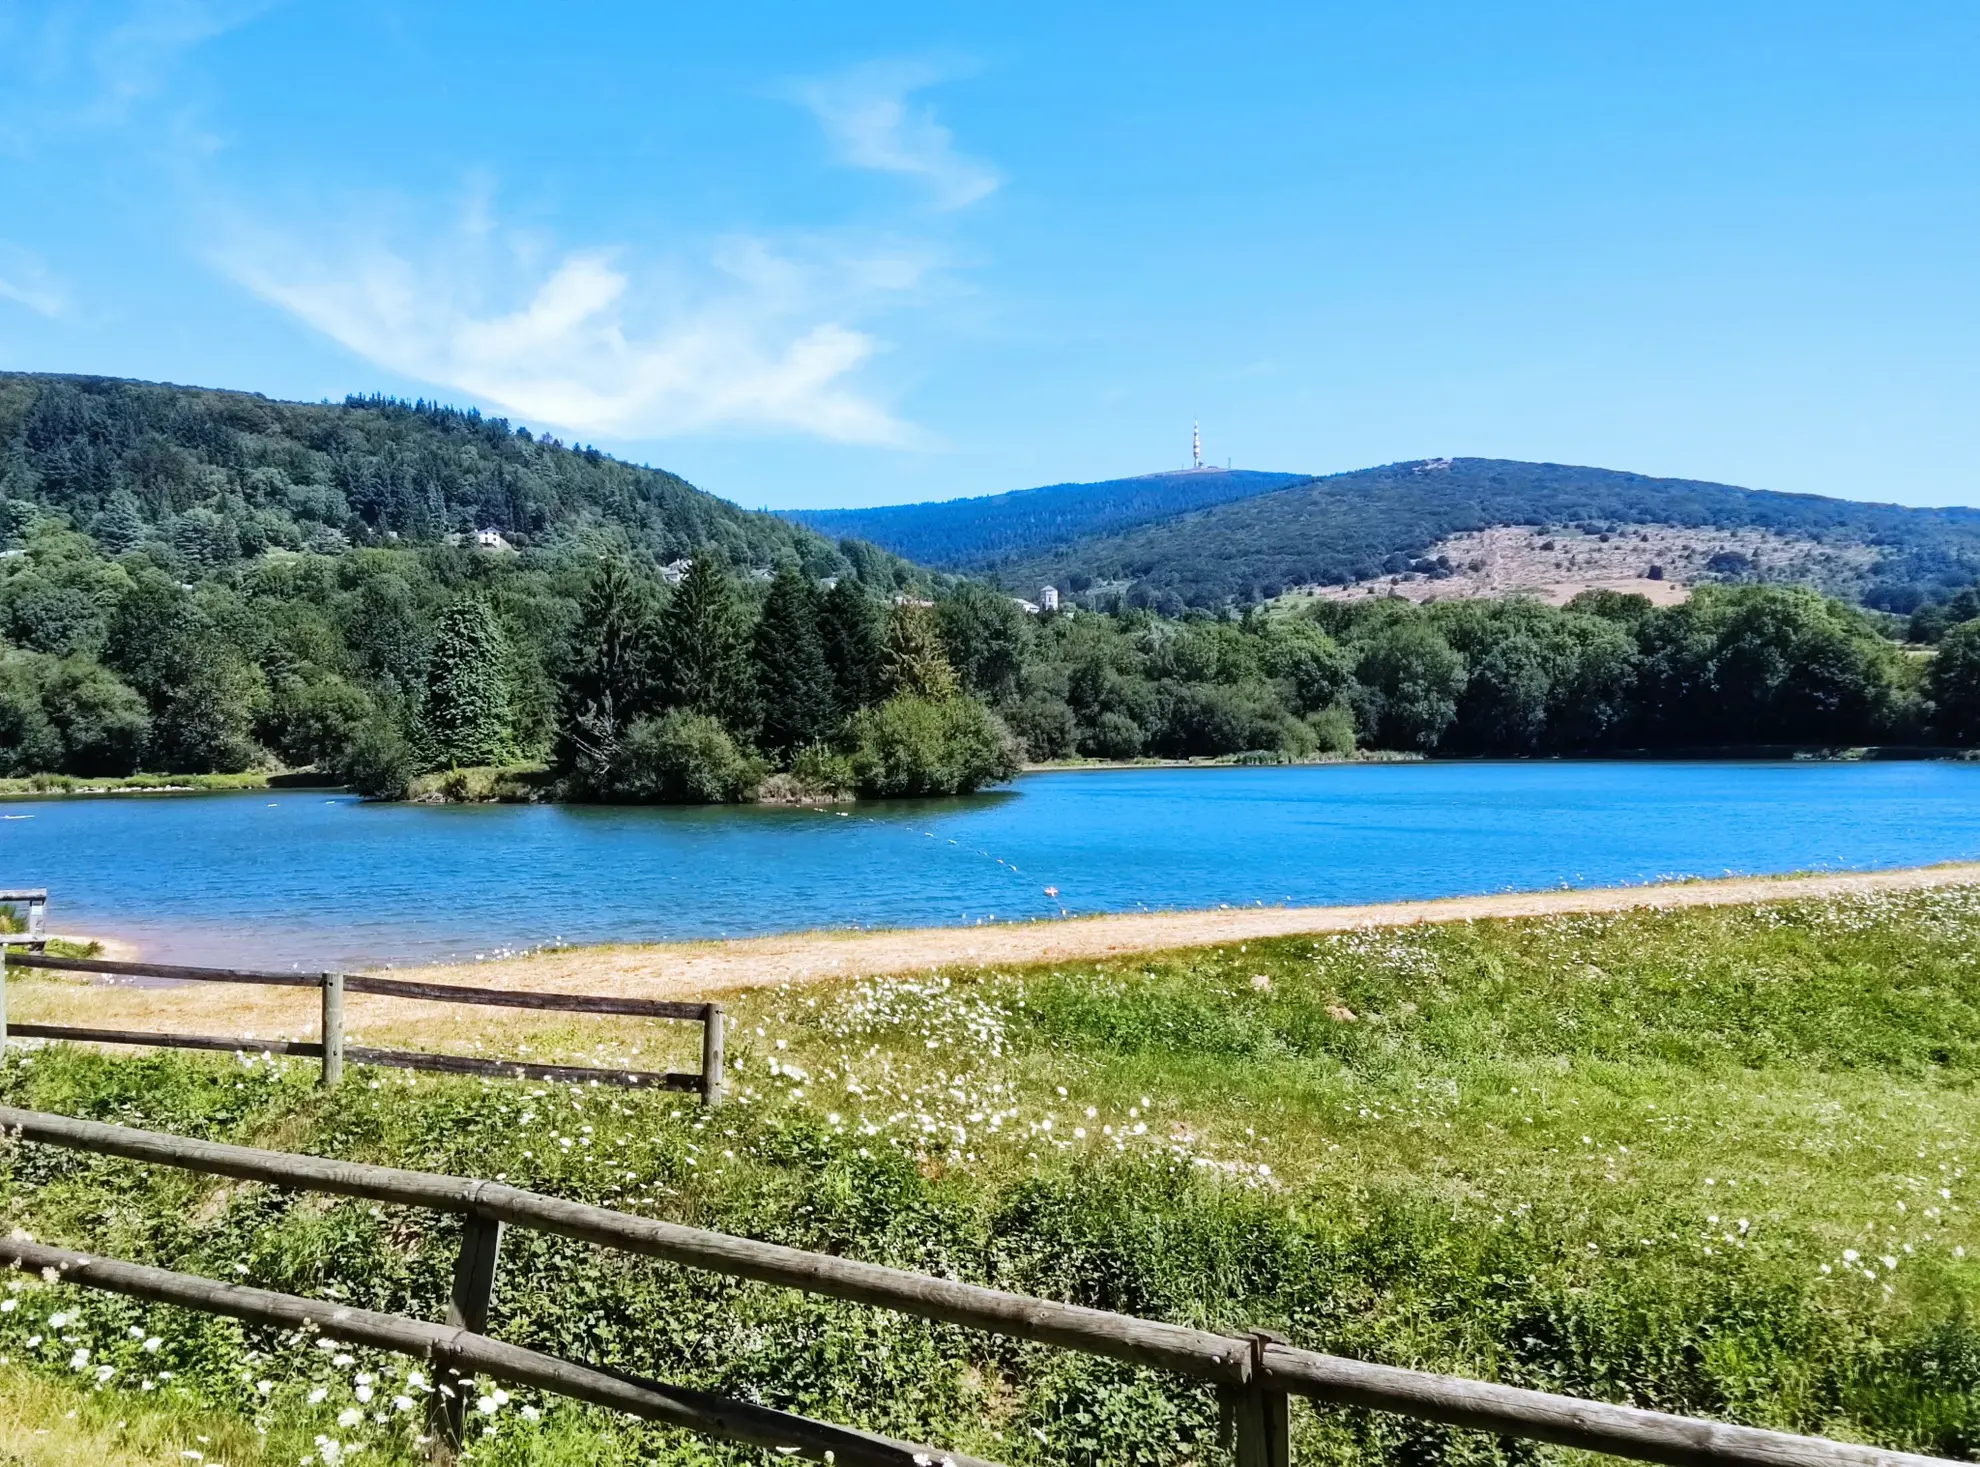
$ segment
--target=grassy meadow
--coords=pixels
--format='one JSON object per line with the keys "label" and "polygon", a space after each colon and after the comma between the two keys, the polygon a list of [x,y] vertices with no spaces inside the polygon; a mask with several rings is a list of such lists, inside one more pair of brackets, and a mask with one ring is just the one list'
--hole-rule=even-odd
{"label": "grassy meadow", "polygon": [[[204,1136],[467,1174],[778,1241],[1216,1329],[1274,1326],[1310,1348],[1959,1457],[1980,1449],[1980,1242],[1969,1153],[1980,1117],[1980,889],[1952,888],[1736,908],[1533,919],[1353,933],[1029,969],[943,972],[740,993],[731,1002],[734,1103],[709,1116],[681,1097],[357,1071],[334,1099],[317,1093],[308,1063],[10,1046],[0,1085],[8,1103]],[[504,1339],[1023,1465],[1222,1461],[1214,1395],[1171,1377],[511,1232],[491,1326]],[[417,1364],[25,1279],[0,1297],[0,1448],[25,1462],[153,1461],[210,1466],[416,1461],[426,1383]],[[0,1148],[3,1225],[122,1257],[438,1318],[459,1229],[453,1220],[18,1145]],[[763,1458],[488,1382],[473,1413],[472,1462],[596,1466]],[[1377,1414],[1294,1406],[1300,1461],[1470,1463],[1567,1454]],[[494,1019],[488,1051],[690,1063],[688,1030],[584,1020],[506,1030]],[[14,975],[19,999],[56,979]]]}

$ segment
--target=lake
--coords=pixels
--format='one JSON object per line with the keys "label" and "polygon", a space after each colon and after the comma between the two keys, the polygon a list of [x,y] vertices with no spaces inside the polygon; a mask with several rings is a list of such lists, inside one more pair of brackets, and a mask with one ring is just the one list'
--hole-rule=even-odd
{"label": "lake", "polygon": [[1075,771],[1028,774],[1008,790],[965,799],[812,809],[378,805],[317,791],[0,801],[0,886],[47,886],[53,929],[131,938],[157,960],[315,968],[466,958],[541,945],[743,935],[821,927],[950,925],[1144,909],[1348,903],[1806,869],[1866,869],[1980,858],[1980,763],[1532,762]]}

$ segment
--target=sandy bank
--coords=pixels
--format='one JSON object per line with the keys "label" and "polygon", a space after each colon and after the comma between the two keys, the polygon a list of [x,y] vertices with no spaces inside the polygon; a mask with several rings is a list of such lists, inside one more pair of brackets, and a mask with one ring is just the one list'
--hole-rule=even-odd
{"label": "sandy bank", "polygon": [[[1018,925],[867,932],[815,932],[729,941],[580,948],[472,964],[396,970],[398,976],[517,989],[670,998],[707,997],[778,984],[951,967],[990,967],[1100,959],[1125,954],[1316,933],[1486,919],[1729,905],[1761,901],[1980,884],[1980,862],[1877,872],[1733,879],[1623,888],[1544,891],[1355,906],[1241,909],[1112,915]],[[314,1037],[316,997],[306,990],[225,987],[111,988],[63,981],[22,984],[13,1008],[19,1020],[276,1037]],[[347,1014],[355,1038],[439,1048],[566,1023],[549,1015],[352,996]]]}

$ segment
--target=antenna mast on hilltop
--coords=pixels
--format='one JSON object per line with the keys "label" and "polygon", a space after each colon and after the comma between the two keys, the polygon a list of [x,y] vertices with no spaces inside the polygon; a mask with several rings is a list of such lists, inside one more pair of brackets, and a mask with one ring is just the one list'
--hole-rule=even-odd
{"label": "antenna mast on hilltop", "polygon": [[1193,468],[1199,470],[1203,467],[1201,455],[1200,426],[1197,422],[1193,421],[1192,430],[1192,446]]}

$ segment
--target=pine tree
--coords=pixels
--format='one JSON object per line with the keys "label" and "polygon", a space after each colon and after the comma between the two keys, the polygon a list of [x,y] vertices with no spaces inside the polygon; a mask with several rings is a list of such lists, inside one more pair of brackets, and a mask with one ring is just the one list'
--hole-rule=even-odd
{"label": "pine tree", "polygon": [[453,767],[498,764],[511,758],[506,640],[491,605],[472,591],[450,603],[438,621],[429,658],[426,695],[421,722],[423,751],[431,765]]}
{"label": "pine tree", "polygon": [[92,524],[92,533],[108,555],[120,555],[134,548],[144,539],[148,529],[139,500],[127,490],[119,490],[112,494]]}
{"label": "pine tree", "polygon": [[855,578],[844,575],[821,600],[818,623],[824,657],[831,671],[839,712],[845,716],[878,702],[883,694],[880,678],[882,651],[880,620],[874,601]]}
{"label": "pine tree", "polygon": [[750,640],[745,616],[719,553],[707,548],[697,552],[661,618],[659,636],[665,704],[713,716],[735,733],[748,736],[755,724],[750,673]]}
{"label": "pine tree", "polygon": [[763,749],[784,760],[827,737],[835,721],[837,697],[832,674],[825,660],[819,636],[817,596],[809,580],[793,566],[780,570],[766,599],[754,638],[753,663],[760,722],[759,742]]}
{"label": "pine tree", "polygon": [[925,607],[898,601],[889,614],[882,666],[887,690],[890,694],[906,693],[932,698],[946,698],[958,692],[957,677],[946,656],[934,620]]}
{"label": "pine tree", "polygon": [[656,699],[654,671],[657,631],[649,598],[625,559],[615,555],[606,557],[595,570],[580,602],[578,625],[573,632],[571,663],[562,687],[558,752],[560,764],[581,770],[608,766],[621,734],[633,720],[651,711]]}

